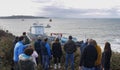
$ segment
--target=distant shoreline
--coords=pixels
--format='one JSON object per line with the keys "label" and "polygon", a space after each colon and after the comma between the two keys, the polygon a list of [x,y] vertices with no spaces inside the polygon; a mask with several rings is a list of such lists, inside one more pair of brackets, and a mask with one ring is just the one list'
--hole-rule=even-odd
{"label": "distant shoreline", "polygon": [[93,17],[86,17],[76,18],[72,18],[58,17],[51,17],[43,16],[39,16],[25,15],[13,15],[11,16],[0,16],[0,19],[47,19],[56,18],[69,19],[90,19],[94,20],[101,19],[120,19],[120,18],[114,18],[108,17],[104,18],[106,17],[101,18]]}
{"label": "distant shoreline", "polygon": [[46,19],[44,18],[48,19],[50,17],[45,17],[33,16],[25,16],[22,15],[18,16],[1,16],[0,19],[36,19],[43,18]]}

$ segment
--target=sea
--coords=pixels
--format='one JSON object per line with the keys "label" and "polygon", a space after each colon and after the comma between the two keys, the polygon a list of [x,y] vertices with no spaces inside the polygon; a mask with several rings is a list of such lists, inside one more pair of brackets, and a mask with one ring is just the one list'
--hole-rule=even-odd
{"label": "sea", "polygon": [[30,32],[30,28],[33,24],[34,23],[43,24],[45,27],[48,23],[51,27],[49,28],[45,28],[44,30],[47,35],[50,35],[50,33],[61,33],[64,35],[62,36],[68,37],[69,35],[73,35],[72,36],[77,38],[78,41],[82,41],[81,40],[85,41],[87,39],[93,39],[97,41],[98,45],[100,45],[102,49],[103,50],[105,42],[109,42],[111,43],[111,47],[113,51],[118,52],[120,52],[120,18],[75,18],[77,19],[73,18],[52,18],[52,22],[50,22],[48,18],[41,18],[39,19],[23,19],[25,20],[21,19],[0,19],[0,29],[7,30],[14,35],[18,36],[22,35],[23,32]]}

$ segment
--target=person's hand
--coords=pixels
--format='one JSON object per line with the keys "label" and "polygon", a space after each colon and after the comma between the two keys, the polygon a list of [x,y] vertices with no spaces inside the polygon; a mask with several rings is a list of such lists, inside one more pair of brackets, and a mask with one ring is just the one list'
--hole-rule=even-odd
{"label": "person's hand", "polygon": [[82,70],[82,68],[83,67],[79,66],[79,70]]}
{"label": "person's hand", "polygon": [[28,47],[31,47],[31,44],[27,44],[24,46]]}

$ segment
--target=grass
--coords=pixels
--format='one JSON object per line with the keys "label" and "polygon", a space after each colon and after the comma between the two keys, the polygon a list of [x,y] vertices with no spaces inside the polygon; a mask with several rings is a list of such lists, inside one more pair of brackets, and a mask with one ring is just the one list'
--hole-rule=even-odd
{"label": "grass", "polygon": [[[15,37],[15,36],[10,33],[8,33],[4,32],[6,31],[0,30],[0,70],[10,70],[11,68],[13,53],[13,41]],[[114,52],[112,53],[111,64],[111,70],[120,70],[120,59],[119,61],[120,57],[120,53],[116,52]],[[74,67],[75,65],[75,70],[78,70],[79,66],[80,56],[80,52],[79,47],[75,53],[75,62]],[[62,64],[61,63],[62,67],[60,70],[64,70],[65,62],[65,52],[63,52],[64,55],[62,57],[62,62],[61,60]],[[53,70],[53,64],[54,66],[53,61],[54,60],[51,60],[52,69],[50,70]],[[41,65],[40,67],[39,65],[38,70],[42,70]],[[70,64],[69,66],[69,70],[70,70]]]}
{"label": "grass", "polygon": [[114,52],[112,53],[111,64],[111,70],[120,70],[120,53],[116,52]]}
{"label": "grass", "polygon": [[[6,33],[5,31],[1,30],[0,31],[0,69],[3,70],[9,70],[10,68],[11,63],[13,55],[13,41],[15,36],[10,33]],[[7,67],[6,68],[6,66],[7,66]]]}

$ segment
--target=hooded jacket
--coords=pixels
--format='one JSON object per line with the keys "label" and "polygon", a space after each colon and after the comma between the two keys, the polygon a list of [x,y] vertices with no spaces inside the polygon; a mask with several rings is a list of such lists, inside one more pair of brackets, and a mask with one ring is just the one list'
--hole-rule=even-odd
{"label": "hooded jacket", "polygon": [[19,69],[22,70],[36,70],[35,65],[36,64],[32,61],[32,57],[25,54],[21,54],[19,57],[19,63],[18,61],[19,67]]}

